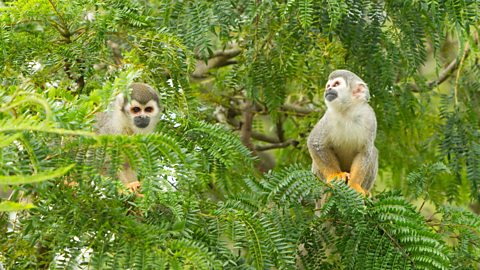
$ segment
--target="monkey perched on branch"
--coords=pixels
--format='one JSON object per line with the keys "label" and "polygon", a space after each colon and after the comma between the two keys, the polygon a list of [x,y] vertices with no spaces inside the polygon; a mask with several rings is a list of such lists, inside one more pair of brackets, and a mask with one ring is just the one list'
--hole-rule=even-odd
{"label": "monkey perched on branch", "polygon": [[[112,111],[104,113],[96,113],[97,129],[99,134],[125,134],[129,135],[140,134],[147,134],[153,132],[159,120],[162,109],[157,91],[147,84],[141,83],[133,83],[130,85],[131,91],[129,99],[122,94],[117,95],[111,106]],[[125,162],[123,168],[117,175],[123,183],[132,190],[136,190],[140,186],[135,171],[133,171],[129,163]]]}
{"label": "monkey perched on branch", "polygon": [[361,194],[367,194],[375,182],[378,166],[378,154],[374,143],[377,125],[374,111],[368,104],[369,96],[369,90],[365,82],[355,74],[346,70],[336,70],[330,74],[324,95],[327,109],[324,115],[316,125],[309,135],[307,144],[312,160],[312,171],[315,175],[328,183],[334,179],[342,179],[352,188]]}

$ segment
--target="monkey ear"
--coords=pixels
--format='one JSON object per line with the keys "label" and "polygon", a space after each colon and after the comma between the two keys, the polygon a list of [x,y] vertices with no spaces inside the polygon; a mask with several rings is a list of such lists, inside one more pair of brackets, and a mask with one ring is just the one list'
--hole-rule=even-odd
{"label": "monkey ear", "polygon": [[370,97],[369,90],[366,84],[362,82],[360,82],[356,84],[353,89],[352,96],[357,99],[363,99],[366,101],[368,101]]}
{"label": "monkey ear", "polygon": [[121,110],[122,111],[123,111],[123,107],[125,103],[125,98],[123,94],[124,93],[121,93],[117,95],[115,99],[115,106],[116,108]]}

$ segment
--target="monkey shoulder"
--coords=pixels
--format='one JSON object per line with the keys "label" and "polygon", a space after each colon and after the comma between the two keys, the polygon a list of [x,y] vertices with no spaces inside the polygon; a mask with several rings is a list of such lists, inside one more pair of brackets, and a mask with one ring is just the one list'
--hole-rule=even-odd
{"label": "monkey shoulder", "polygon": [[99,112],[95,113],[95,122],[94,129],[97,134],[106,134],[110,133],[111,126],[108,120],[110,118],[108,113],[104,112]]}
{"label": "monkey shoulder", "polygon": [[328,123],[329,122],[328,117],[330,117],[326,114],[324,114],[320,120],[316,123],[310,134],[310,135],[319,134],[325,133],[325,127]]}
{"label": "monkey shoulder", "polygon": [[307,144],[308,148],[319,148],[324,141],[325,138],[327,133],[326,126],[328,121],[326,115],[324,115],[316,124],[310,133],[307,140]]}
{"label": "monkey shoulder", "polygon": [[95,114],[95,120],[96,122],[94,126],[95,132],[98,134],[129,134],[124,130],[125,124],[125,120],[122,116],[110,111],[107,112],[99,112]]}

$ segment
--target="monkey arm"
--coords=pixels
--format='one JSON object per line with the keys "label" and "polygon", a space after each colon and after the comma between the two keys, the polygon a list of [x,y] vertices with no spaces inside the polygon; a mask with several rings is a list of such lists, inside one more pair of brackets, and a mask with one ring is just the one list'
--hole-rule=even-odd
{"label": "monkey arm", "polygon": [[376,148],[372,145],[366,148],[366,151],[361,152],[356,155],[354,159],[350,170],[351,176],[348,183],[354,190],[363,194],[366,194],[372,186],[375,179],[378,165],[377,152]]}
{"label": "monkey arm", "polygon": [[329,141],[327,132],[331,130],[325,125],[328,121],[328,116],[325,115],[316,125],[310,134],[307,143],[308,148],[312,161],[312,172],[319,178],[327,181],[328,182],[335,178],[343,179],[347,180],[349,177],[348,173],[342,172],[338,158],[331,146],[331,142]]}
{"label": "monkey arm", "polygon": [[375,181],[378,167],[378,155],[376,147],[374,146],[374,142],[376,135],[377,124],[375,114],[373,110],[369,105],[364,113],[366,121],[365,123],[369,131],[368,141],[365,143],[364,147],[354,158],[350,169],[351,179],[349,179],[349,185],[358,192],[365,194],[369,191]]}

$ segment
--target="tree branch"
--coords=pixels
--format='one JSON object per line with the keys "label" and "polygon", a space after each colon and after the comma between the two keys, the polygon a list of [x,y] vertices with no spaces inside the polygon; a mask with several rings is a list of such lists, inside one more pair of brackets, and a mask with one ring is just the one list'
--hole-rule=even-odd
{"label": "tree branch", "polygon": [[269,136],[265,134],[259,133],[261,132],[253,131],[252,129],[251,136],[252,138],[256,140],[270,143],[275,144],[275,143],[279,143],[281,142],[279,139],[272,136]]}
{"label": "tree branch", "polygon": [[[456,58],[441,72],[438,79],[427,83],[428,88],[433,88],[439,85],[449,78],[450,75],[454,73],[452,72],[457,69],[459,65],[460,61],[460,59]],[[469,52],[469,50],[465,50],[465,55],[467,56]]]}
{"label": "tree branch", "polygon": [[[470,46],[468,42],[467,42],[461,57],[457,57],[449,63],[449,64],[445,69],[440,72],[439,77],[435,80],[434,80],[427,82],[427,91],[433,90],[435,87],[441,84],[447,80],[454,72],[454,71],[458,69],[461,62],[463,61],[469,56],[470,52]],[[417,85],[413,84],[410,85],[410,86],[413,92],[422,92],[422,91]],[[478,43],[478,34],[474,38],[475,42]]]}
{"label": "tree branch", "polygon": [[251,141],[252,128],[254,113],[252,109],[252,104],[250,101],[246,101],[242,106],[242,111],[243,121],[241,125],[240,136],[240,138],[243,144],[251,150],[253,151],[255,150],[252,142]]}
{"label": "tree branch", "polygon": [[194,78],[199,79],[206,78],[207,74],[210,69],[217,68],[237,63],[237,61],[231,59],[242,53],[239,48],[233,48],[229,49],[215,52],[211,58],[206,62],[202,60],[197,60],[195,71],[190,75]]}
{"label": "tree branch", "polygon": [[276,130],[277,136],[280,142],[284,142],[285,140],[284,135],[283,122],[282,115],[279,115],[276,124]]}
{"label": "tree branch", "polygon": [[319,110],[300,106],[292,104],[285,104],[281,106],[281,110],[287,112],[292,112],[301,115],[305,115],[309,114],[313,112],[318,112]]}
{"label": "tree branch", "polygon": [[300,143],[296,140],[290,139],[284,142],[271,144],[269,145],[255,146],[255,150],[258,151],[264,151],[274,149],[283,148],[287,147],[291,145],[295,147],[296,146]]}

